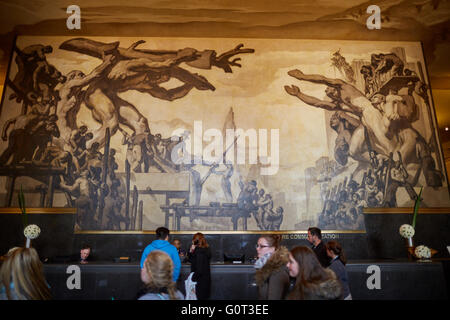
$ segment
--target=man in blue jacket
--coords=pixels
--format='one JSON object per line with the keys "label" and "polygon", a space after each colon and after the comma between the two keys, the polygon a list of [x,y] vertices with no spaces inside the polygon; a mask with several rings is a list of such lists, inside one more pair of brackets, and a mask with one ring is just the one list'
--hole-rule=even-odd
{"label": "man in blue jacket", "polygon": [[169,238],[169,234],[170,232],[167,228],[163,227],[159,227],[156,231],[156,239],[144,249],[141,259],[140,264],[141,269],[144,268],[144,262],[150,252],[154,250],[158,250],[162,251],[166,253],[170,256],[172,260],[174,265],[173,276],[173,281],[176,282],[179,276],[181,268],[181,263],[178,252],[177,248],[168,242]]}

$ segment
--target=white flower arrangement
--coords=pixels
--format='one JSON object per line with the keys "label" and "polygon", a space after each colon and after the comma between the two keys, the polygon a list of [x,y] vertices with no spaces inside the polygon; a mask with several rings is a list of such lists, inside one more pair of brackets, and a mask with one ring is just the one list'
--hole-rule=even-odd
{"label": "white flower arrangement", "polygon": [[431,258],[431,249],[424,245],[419,245],[421,246],[416,247],[414,252],[416,257],[420,259],[427,259]]}
{"label": "white flower arrangement", "polygon": [[33,224],[29,225],[24,229],[24,234],[27,239],[35,239],[39,236],[41,231],[39,227],[37,225]]}
{"label": "white flower arrangement", "polygon": [[402,224],[399,230],[400,235],[404,238],[409,238],[413,237],[415,233],[415,229],[411,225],[407,224]]}

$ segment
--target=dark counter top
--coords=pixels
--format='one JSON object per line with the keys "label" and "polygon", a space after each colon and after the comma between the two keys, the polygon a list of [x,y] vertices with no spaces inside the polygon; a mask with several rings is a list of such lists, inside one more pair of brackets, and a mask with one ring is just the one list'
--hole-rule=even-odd
{"label": "dark counter top", "polygon": [[[416,260],[398,259],[390,259],[368,260],[350,260],[347,262],[347,266],[354,265],[383,265],[406,264],[417,264],[424,265],[436,263],[439,263],[443,261],[450,261],[450,258],[438,258],[425,261]],[[139,261],[123,262],[117,262],[105,260],[101,260],[97,261],[91,261],[86,264],[81,264],[78,262],[67,262],[63,263],[49,262],[45,262],[44,265],[47,266],[65,265],[78,264],[82,266],[139,266],[140,262]],[[212,266],[221,266],[252,267],[255,265],[252,263],[228,263],[217,261],[209,263]],[[182,267],[192,265],[189,263],[182,263]]]}
{"label": "dark counter top", "polygon": [[[422,262],[403,260],[350,260],[346,266],[351,292],[354,299],[370,300],[433,299],[447,299],[447,288],[449,279],[450,265],[449,261],[434,260],[429,262]],[[50,285],[55,299],[100,299],[131,300],[136,299],[136,294],[142,287],[139,264],[137,261],[130,262],[92,261],[87,264],[69,263],[44,263],[44,271],[47,281]],[[254,265],[249,263],[237,264],[218,262],[211,262],[211,298],[221,300],[253,300],[257,298],[257,287],[255,283],[255,272]],[[81,284],[81,290],[71,290],[67,288],[67,280],[71,275],[68,267],[74,264],[80,266]],[[371,289],[367,287],[367,282],[373,273],[373,265],[379,266],[380,289]],[[190,263],[183,263],[177,285],[180,290],[184,292],[184,281],[190,273]]]}

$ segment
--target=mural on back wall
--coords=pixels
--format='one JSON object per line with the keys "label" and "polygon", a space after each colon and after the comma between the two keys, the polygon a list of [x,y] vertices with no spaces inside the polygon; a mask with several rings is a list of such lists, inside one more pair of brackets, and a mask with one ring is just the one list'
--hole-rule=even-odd
{"label": "mural on back wall", "polygon": [[362,207],[397,207],[412,206],[420,188],[424,187],[422,205],[432,207],[449,206],[449,193],[420,43],[404,42],[371,42],[252,39],[120,38],[97,37],[85,38],[24,36],[17,39],[3,97],[0,119],[2,138],[0,145],[0,188],[4,207],[17,206],[14,195],[22,185],[29,207],[78,207],[75,231],[99,230],[151,230],[163,225],[175,230],[249,231],[254,230],[304,230],[311,226],[319,226],[324,230],[365,231]]}

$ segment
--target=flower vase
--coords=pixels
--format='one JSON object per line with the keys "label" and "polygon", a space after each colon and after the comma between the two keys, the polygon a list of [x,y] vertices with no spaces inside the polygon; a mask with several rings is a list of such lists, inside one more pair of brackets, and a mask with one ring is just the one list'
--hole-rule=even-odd
{"label": "flower vase", "polygon": [[413,238],[411,237],[407,237],[409,238],[405,238],[406,242],[406,246],[408,254],[408,259],[410,260],[414,260],[414,252],[415,248]]}

